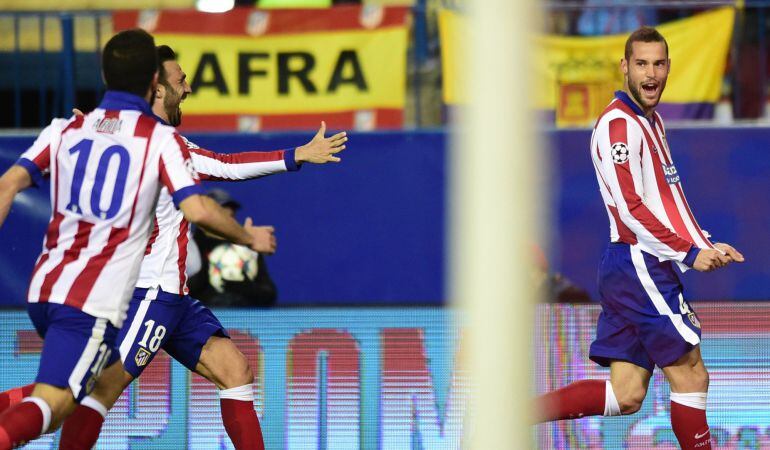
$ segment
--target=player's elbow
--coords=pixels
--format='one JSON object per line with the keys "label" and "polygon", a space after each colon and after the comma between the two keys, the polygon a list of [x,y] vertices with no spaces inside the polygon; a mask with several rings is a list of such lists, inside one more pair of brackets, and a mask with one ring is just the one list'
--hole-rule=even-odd
{"label": "player's elbow", "polygon": [[193,195],[182,201],[179,206],[186,220],[194,224],[205,225],[211,221],[212,213],[203,201],[200,195]]}

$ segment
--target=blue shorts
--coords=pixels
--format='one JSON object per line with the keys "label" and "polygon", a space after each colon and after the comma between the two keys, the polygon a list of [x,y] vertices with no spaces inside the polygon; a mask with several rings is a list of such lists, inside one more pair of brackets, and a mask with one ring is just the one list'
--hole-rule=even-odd
{"label": "blue shorts", "polygon": [[194,298],[169,293],[156,289],[137,288],[130,303],[127,318],[118,336],[117,343],[125,370],[135,378],[139,377],[143,371],[161,348],[191,371],[195,370],[203,347],[211,336],[215,335],[229,337],[221,323],[208,308]]}
{"label": "blue shorts", "polygon": [[118,352],[115,346],[115,340],[118,330],[106,319],[94,317],[78,309],[60,303],[28,303],[28,311],[30,318],[38,333],[44,340],[36,382],[69,389],[78,403],[91,392],[97,379],[104,368],[117,361]]}
{"label": "blue shorts", "polygon": [[591,344],[589,356],[592,360],[605,367],[613,360],[627,361],[653,372],[655,365],[662,368],[671,365],[700,343],[701,330],[697,315],[683,297],[683,287],[678,276],[677,269],[672,261],[661,262],[655,257],[627,244],[612,242],[604,253],[598,272],[598,282],[602,311],[598,319],[596,340]]}

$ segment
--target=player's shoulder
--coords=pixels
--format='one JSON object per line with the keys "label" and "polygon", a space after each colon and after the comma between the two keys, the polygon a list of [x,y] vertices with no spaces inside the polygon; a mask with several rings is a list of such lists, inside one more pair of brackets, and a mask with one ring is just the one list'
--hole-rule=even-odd
{"label": "player's shoulder", "polygon": [[627,128],[632,129],[641,128],[637,120],[635,120],[633,112],[629,112],[628,109],[622,101],[618,99],[614,99],[604,110],[597,120],[595,125],[595,129],[607,129],[612,121],[620,121],[625,122]]}

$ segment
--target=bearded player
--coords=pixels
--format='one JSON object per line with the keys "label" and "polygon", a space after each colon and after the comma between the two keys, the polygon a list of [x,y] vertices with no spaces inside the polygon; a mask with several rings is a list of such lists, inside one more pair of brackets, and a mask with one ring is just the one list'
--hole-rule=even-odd
{"label": "bearded player", "polygon": [[681,180],[673,162],[661,116],[655,110],[665,87],[670,68],[667,42],[657,30],[645,26],[628,36],[620,66],[624,76],[624,85],[597,121],[591,140],[590,151],[602,197],[609,217],[611,241],[601,260],[598,277],[602,309],[597,326],[597,336],[590,349],[590,359],[610,370],[610,380],[581,380],[537,398],[541,421],[572,419],[594,415],[614,416],[635,413],[642,405],[654,367],[660,367],[671,386],[671,425],[682,449],[711,450],[711,439],[706,417],[708,375],[700,351],[701,328],[697,316],[683,296],[683,289],[677,272],[691,269],[707,272],[745,259],[733,247],[722,243],[712,244],[695,219],[684,196]]}
{"label": "bearded player", "polygon": [[[127,386],[143,372],[161,348],[186,367],[214,383],[218,388],[223,424],[236,450],[264,449],[260,426],[253,405],[253,374],[246,359],[229,338],[225,329],[209,309],[187,295],[185,268],[187,244],[191,235],[189,224],[174,208],[169,193],[162,190],[159,198],[153,231],[142,262],[136,289],[130,303],[127,319],[117,338],[122,364],[114,364],[106,369],[90,396],[86,397],[63,426],[59,449],[71,450],[92,448],[97,441],[105,416]],[[346,133],[342,132],[324,139],[325,124],[321,128],[311,142],[295,149],[269,152],[246,152],[234,154],[220,154],[204,150],[182,137],[197,173],[204,180],[235,181],[255,178],[284,171],[297,171],[304,162],[320,164],[341,161],[334,155],[345,148]],[[167,46],[158,46],[159,80],[152,109],[159,120],[173,126],[181,124],[182,113],[180,105],[191,91],[190,87],[172,49]],[[270,227],[262,227],[262,235],[269,231],[260,251],[272,254],[276,244]]]}

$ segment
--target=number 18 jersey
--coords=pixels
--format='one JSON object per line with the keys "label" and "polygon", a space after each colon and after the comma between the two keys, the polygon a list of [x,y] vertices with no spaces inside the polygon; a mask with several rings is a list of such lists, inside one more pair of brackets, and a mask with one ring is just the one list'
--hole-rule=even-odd
{"label": "number 18 jersey", "polygon": [[173,128],[158,123],[140,103],[131,108],[132,95],[108,91],[104,105],[111,95],[129,106],[120,110],[99,108],[86,115],[66,120],[56,119],[41,134],[33,145],[22,156],[17,164],[27,169],[36,181],[43,176],[49,175],[52,212],[42,251],[33,270],[27,297],[29,302],[49,302],[69,305],[96,317],[107,319],[117,327],[122,324],[148,240],[160,188],[166,187],[177,205],[189,195],[203,193],[185,145]]}

